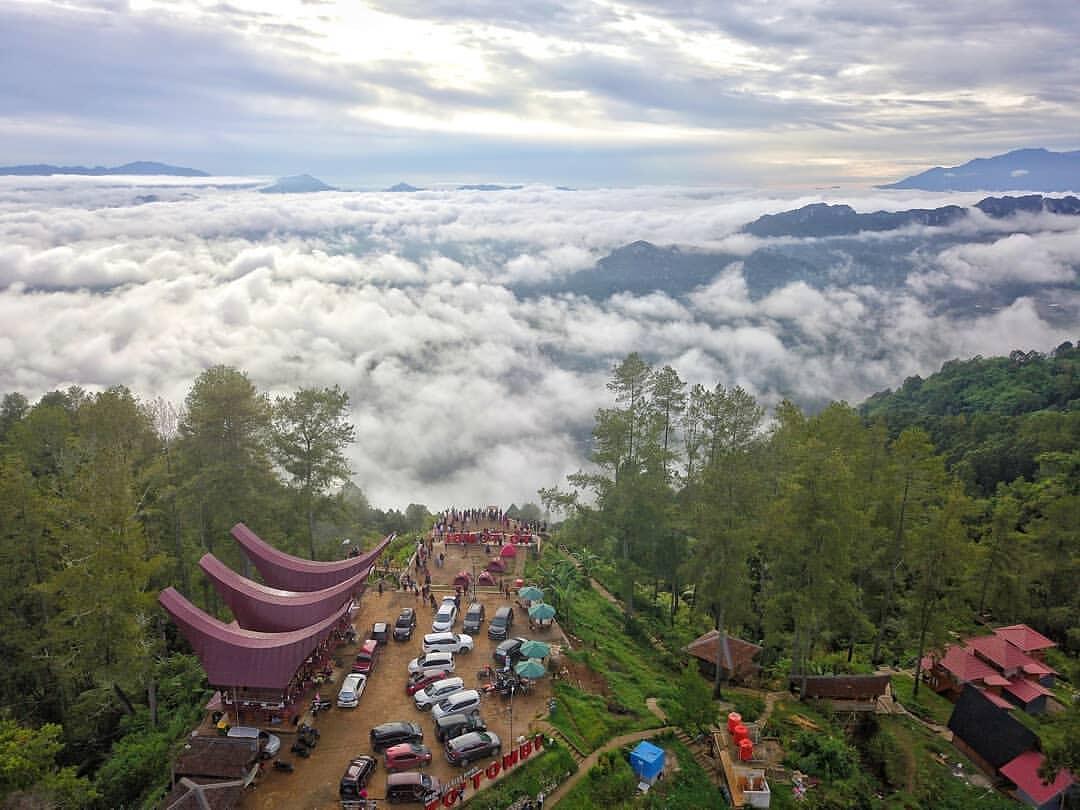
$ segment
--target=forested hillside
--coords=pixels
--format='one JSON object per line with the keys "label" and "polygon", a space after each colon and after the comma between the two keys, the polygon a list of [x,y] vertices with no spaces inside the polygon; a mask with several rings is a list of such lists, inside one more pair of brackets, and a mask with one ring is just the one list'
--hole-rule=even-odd
{"label": "forested hillside", "polygon": [[[559,539],[582,550],[581,556],[635,610],[686,630],[690,613],[764,645],[762,664],[773,674],[865,669],[881,662],[912,666],[922,653],[983,622],[1028,622],[1061,644],[1060,669],[1068,676],[1080,646],[1080,452],[1077,441],[1077,350],[1067,343],[1048,356],[1025,354],[947,364],[940,373],[871,399],[861,410],[838,402],[811,416],[784,402],[770,415],[741,388],[687,386],[673,367],[653,368],[636,354],[617,364],[609,384],[613,405],[597,413],[591,468],[541,495],[548,508],[567,517]],[[140,399],[122,387],[92,394],[76,388],[48,393],[33,404],[11,392],[0,405],[0,498],[3,700],[8,712],[0,722],[0,797],[26,793],[70,807],[138,806],[152,800],[167,776],[170,750],[197,717],[206,695],[201,671],[154,603],[159,589],[172,584],[211,610],[222,611],[194,566],[207,550],[238,566],[227,529],[239,520],[289,552],[326,559],[339,556],[342,536],[365,542],[393,530],[421,530],[430,524],[426,508],[413,504],[405,513],[374,510],[349,479],[343,451],[353,437],[340,389],[305,389],[271,400],[237,369],[216,366],[198,377],[181,407]]]}
{"label": "forested hillside", "polygon": [[931,436],[936,449],[975,495],[992,495],[1000,483],[1010,483],[1021,477],[1030,481],[1037,475],[1039,454],[1075,450],[1080,444],[1080,349],[1067,342],[1048,355],[1035,352],[1014,351],[1010,356],[949,361],[938,373],[925,380],[919,377],[908,378],[899,389],[874,395],[860,409],[869,419],[883,419],[894,437],[908,427],[921,427]]}
{"label": "forested hillside", "polygon": [[0,699],[7,710],[0,722],[0,797],[26,791],[65,807],[136,807],[166,783],[171,746],[189,730],[207,696],[202,671],[155,603],[159,589],[171,584],[208,609],[222,613],[215,594],[193,570],[207,550],[239,566],[234,543],[225,542],[230,526],[241,520],[292,553],[326,559],[341,557],[341,536],[358,541],[425,526],[427,509],[412,505],[406,513],[373,510],[356,487],[349,485],[343,451],[352,438],[345,395],[337,389],[304,389],[272,401],[235,368],[215,367],[198,377],[180,409],[162,401],[143,402],[123,387],[92,394],[76,388],[48,393],[31,405],[20,393],[8,393],[0,406]]}

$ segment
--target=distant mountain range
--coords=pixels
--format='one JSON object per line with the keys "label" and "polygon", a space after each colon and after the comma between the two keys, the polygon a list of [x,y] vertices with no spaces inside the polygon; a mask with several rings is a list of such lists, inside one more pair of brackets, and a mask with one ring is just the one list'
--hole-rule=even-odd
{"label": "distant mountain range", "polygon": [[423,189],[416,187],[404,182],[400,182],[384,190],[387,192],[404,193],[408,193],[422,191]]}
{"label": "distant mountain range", "polygon": [[[1008,231],[944,228],[975,212],[1000,221],[1015,215],[1044,213],[1080,217],[1080,198],[1073,196],[1058,198],[1031,195],[1019,197],[987,197],[971,208],[957,206],[860,214],[847,205],[816,204],[785,212],[763,216],[743,227],[743,232],[767,239],[747,255],[674,245],[659,245],[640,240],[614,249],[592,267],[538,283],[522,282],[512,286],[520,296],[570,293],[601,301],[621,292],[640,297],[657,291],[681,300],[712,283],[724,270],[737,264],[750,299],[755,300],[789,284],[800,282],[819,289],[834,285],[864,285],[891,290],[905,285],[911,275],[926,272],[925,255],[965,243],[988,243],[1001,238]],[[1018,295],[1047,293],[1055,284],[1010,282],[973,291],[951,288],[937,292],[936,307],[961,312],[1010,304]],[[1017,218],[1015,232],[1045,227]],[[866,232],[895,232],[886,238],[866,238]],[[903,231],[909,225],[932,226]]]}
{"label": "distant mountain range", "polygon": [[494,191],[519,190],[524,187],[521,185],[511,185],[509,186],[493,184],[466,184],[456,187],[460,191]]}
{"label": "distant mountain range", "polygon": [[337,189],[308,174],[284,177],[280,178],[272,185],[259,189],[260,193],[277,194],[308,193],[326,191],[332,191]]}
{"label": "distant mountain range", "polygon": [[934,191],[1030,191],[1051,192],[1080,191],[1080,151],[1056,152],[1037,148],[1017,150],[991,157],[975,159],[957,167],[936,167],[880,188],[893,189],[912,189]]}
{"label": "distant mountain range", "polygon": [[137,161],[114,167],[59,166],[47,164],[35,164],[0,167],[0,175],[13,176],[40,176],[63,175],[103,176],[137,176],[156,175],[190,177],[209,177],[209,173],[195,169],[148,161]]}
{"label": "distant mountain range", "polygon": [[[816,203],[795,210],[762,216],[741,230],[758,237],[825,237],[894,230],[913,225],[946,227],[967,215],[969,208],[953,205],[930,209],[912,209],[894,212],[880,211],[869,213],[858,213],[848,205],[835,205]],[[1080,199],[1074,196],[1051,198],[1040,195],[1029,195],[1020,197],[987,197],[973,206],[992,218],[1004,218],[1020,213],[1049,213],[1072,216],[1080,215]]]}

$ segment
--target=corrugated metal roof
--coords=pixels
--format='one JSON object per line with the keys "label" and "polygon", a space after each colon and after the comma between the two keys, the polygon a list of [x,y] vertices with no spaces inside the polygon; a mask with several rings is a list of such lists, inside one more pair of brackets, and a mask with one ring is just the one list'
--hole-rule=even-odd
{"label": "corrugated metal roof", "polygon": [[231,530],[232,535],[258,570],[266,584],[274,588],[303,592],[320,590],[331,587],[351,578],[371,565],[396,535],[391,534],[385,538],[372,550],[358,556],[336,561],[312,561],[290,555],[268,544],[242,523],[237,523]]}
{"label": "corrugated metal roof", "polygon": [[190,602],[171,586],[160,593],[158,601],[170,615],[197,654],[212,686],[223,688],[248,688],[284,691],[300,666],[322,640],[332,632],[336,623],[346,614],[348,603],[320,622],[294,631],[278,633],[259,632],[228,625],[209,615]]}
{"label": "corrugated metal roof", "polygon": [[1070,771],[1063,769],[1057,772],[1054,780],[1049,784],[1044,783],[1038,774],[1045,757],[1036,751],[1026,751],[1001,767],[1000,772],[1040,806],[1045,804],[1066,789],[1075,781]]}
{"label": "corrugated metal roof", "polygon": [[198,563],[233,614],[240,628],[265,632],[286,632],[307,627],[324,619],[361,592],[371,571],[370,567],[339,584],[319,591],[298,592],[272,588],[253,581],[235,572],[211,554],[205,554]]}

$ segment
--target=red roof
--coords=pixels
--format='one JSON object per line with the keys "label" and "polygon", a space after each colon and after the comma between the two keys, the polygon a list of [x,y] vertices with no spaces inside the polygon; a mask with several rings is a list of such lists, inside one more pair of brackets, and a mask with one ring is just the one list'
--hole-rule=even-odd
{"label": "red roof", "polygon": [[264,541],[242,523],[237,523],[230,532],[270,587],[293,591],[315,591],[331,587],[351,578],[371,565],[395,536],[391,534],[372,550],[359,556],[336,561],[313,561],[293,556],[277,549]]}
{"label": "red roof", "polygon": [[1074,776],[1066,769],[1060,770],[1052,783],[1046,785],[1038,774],[1045,758],[1042,754],[1036,751],[1026,751],[1004,765],[1000,769],[1000,773],[1010,780],[1039,807],[1048,802],[1070,786],[1074,781]]}
{"label": "red roof", "polygon": [[940,665],[954,676],[959,682],[964,683],[982,681],[991,676],[998,675],[993,668],[967,650],[957,646],[950,646],[946,651],[945,656],[939,661]]}
{"label": "red roof", "polygon": [[1016,708],[1015,704],[1008,701],[995,693],[983,690],[979,690],[982,695],[995,705],[1002,709],[1010,711]]}
{"label": "red roof", "polygon": [[973,638],[966,640],[967,649],[976,652],[1002,670],[1016,669],[1035,662],[1017,647],[1006,641],[1003,637],[993,635]]}
{"label": "red roof", "polygon": [[196,652],[212,686],[222,688],[253,688],[284,692],[299,667],[312,652],[333,630],[335,625],[347,612],[348,603],[319,623],[291,632],[269,633],[246,630],[223,623],[192,604],[172,587],[162,591],[158,599]]}
{"label": "red roof", "polygon": [[1054,669],[1041,662],[1035,661],[1031,663],[1023,665],[1022,669],[1026,674],[1041,677],[1047,675],[1054,675],[1058,674]]}
{"label": "red roof", "polygon": [[1005,687],[1006,691],[1015,696],[1025,704],[1029,703],[1041,696],[1052,694],[1047,689],[1032,681],[1022,678],[1015,678],[1009,681],[1009,685]]}
{"label": "red roof", "polygon": [[266,632],[285,632],[304,628],[323,620],[364,589],[370,567],[339,584],[319,591],[299,592],[271,588],[246,578],[226,566],[212,554],[206,554],[200,559],[199,564],[233,614],[239,626],[245,629]]}
{"label": "red roof", "polygon": [[983,680],[984,685],[990,687],[1004,687],[1010,684],[1010,680],[1001,675],[994,673],[994,674],[986,676]]}
{"label": "red roof", "polygon": [[1025,624],[1019,624],[1010,626],[993,629],[994,634],[1004,639],[1024,652],[1036,651],[1057,646],[1057,644]]}

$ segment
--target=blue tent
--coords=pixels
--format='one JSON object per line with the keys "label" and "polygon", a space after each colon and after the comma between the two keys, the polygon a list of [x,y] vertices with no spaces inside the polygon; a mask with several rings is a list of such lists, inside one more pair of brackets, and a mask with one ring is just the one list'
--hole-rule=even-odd
{"label": "blue tent", "polygon": [[654,782],[663,770],[665,758],[665,751],[647,741],[643,741],[631,752],[630,759],[631,767],[641,780],[650,783]]}

